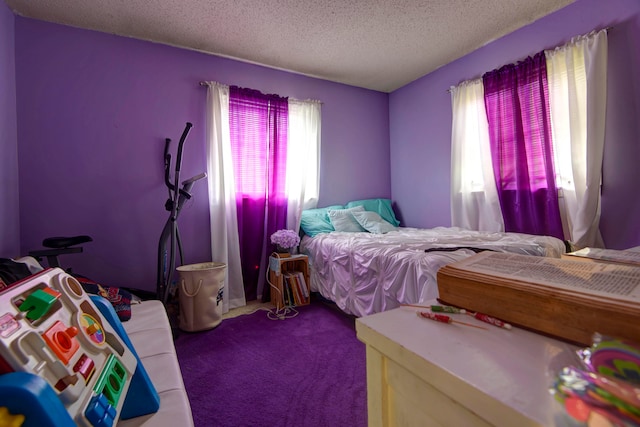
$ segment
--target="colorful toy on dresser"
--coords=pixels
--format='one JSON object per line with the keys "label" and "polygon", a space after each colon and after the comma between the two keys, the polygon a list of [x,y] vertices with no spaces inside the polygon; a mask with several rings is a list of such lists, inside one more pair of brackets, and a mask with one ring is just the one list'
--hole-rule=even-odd
{"label": "colorful toy on dresser", "polygon": [[[66,426],[111,427],[117,422],[126,404],[133,406],[127,393],[135,377],[134,385],[139,381],[140,374],[146,375],[134,352],[130,349],[127,337],[110,323],[114,317],[97,301],[86,294],[77,280],[59,268],[47,270],[0,290],[0,425],[23,426]],[[152,405],[130,415],[137,416],[156,411],[158,405]],[[145,388],[155,392],[147,377]]]}
{"label": "colorful toy on dresser", "polygon": [[640,344],[606,336],[596,333],[591,347],[577,350],[577,354],[582,364],[582,368],[570,366],[563,368],[556,378],[551,391],[554,396],[564,407],[568,415],[575,420],[589,426],[602,426],[631,427],[640,425]]}

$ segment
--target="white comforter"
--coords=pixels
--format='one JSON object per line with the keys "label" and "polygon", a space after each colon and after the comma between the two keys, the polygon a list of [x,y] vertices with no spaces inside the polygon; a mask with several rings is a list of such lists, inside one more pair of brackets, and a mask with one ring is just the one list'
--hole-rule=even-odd
{"label": "white comforter", "polygon": [[438,268],[474,254],[474,250],[462,249],[449,252],[445,251],[425,252],[428,248],[444,248],[469,247],[540,256],[558,257],[565,252],[564,242],[556,238],[515,233],[491,233],[471,231],[453,227],[440,227],[431,229],[402,228],[385,234],[335,232],[317,235],[312,238],[304,235],[299,249],[310,258],[311,289],[336,303],[344,312],[358,316],[362,316],[388,310],[403,304],[415,304],[438,298],[436,275]]}

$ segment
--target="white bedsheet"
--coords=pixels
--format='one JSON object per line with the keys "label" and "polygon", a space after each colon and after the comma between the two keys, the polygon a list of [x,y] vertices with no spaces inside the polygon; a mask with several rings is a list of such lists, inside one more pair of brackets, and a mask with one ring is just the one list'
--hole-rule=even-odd
{"label": "white bedsheet", "polygon": [[402,228],[385,234],[335,232],[319,234],[314,237],[304,236],[300,245],[300,251],[309,256],[311,289],[337,304],[339,308],[345,312],[359,317],[395,308],[402,304],[415,304],[438,298],[436,275],[439,267],[475,254],[473,250],[463,249],[447,252],[424,252],[430,248],[470,247],[541,256],[558,257],[565,252],[564,242],[554,237],[538,236],[516,233],[489,233],[472,231],[454,227],[439,227],[431,229]]}

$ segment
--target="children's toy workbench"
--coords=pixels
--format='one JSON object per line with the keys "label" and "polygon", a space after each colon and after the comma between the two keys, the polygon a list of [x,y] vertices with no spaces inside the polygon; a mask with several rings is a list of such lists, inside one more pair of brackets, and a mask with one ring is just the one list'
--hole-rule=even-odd
{"label": "children's toy workbench", "polygon": [[[100,297],[87,295],[77,280],[59,268],[47,270],[0,290],[0,426],[64,426],[111,427],[121,418],[133,417],[158,411],[159,399],[119,323],[111,306]],[[128,396],[129,388],[142,389],[143,402],[139,402],[140,394]]]}

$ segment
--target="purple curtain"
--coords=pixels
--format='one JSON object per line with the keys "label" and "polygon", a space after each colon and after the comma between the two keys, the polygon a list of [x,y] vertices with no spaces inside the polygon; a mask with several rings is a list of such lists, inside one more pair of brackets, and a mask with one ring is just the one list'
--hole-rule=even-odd
{"label": "purple curtain", "polygon": [[511,64],[485,74],[483,79],[493,165],[495,178],[506,231],[542,235],[548,235],[563,239],[563,235],[554,170],[545,56],[542,52],[517,64]]}
{"label": "purple curtain", "polygon": [[288,99],[274,95],[266,95],[254,90],[231,86],[229,105],[230,133],[236,190],[236,198],[240,252],[246,300],[253,300],[257,298],[258,283],[264,280],[267,249],[271,247],[269,239],[271,234],[280,229],[286,227],[287,203],[285,191],[288,114]]}

